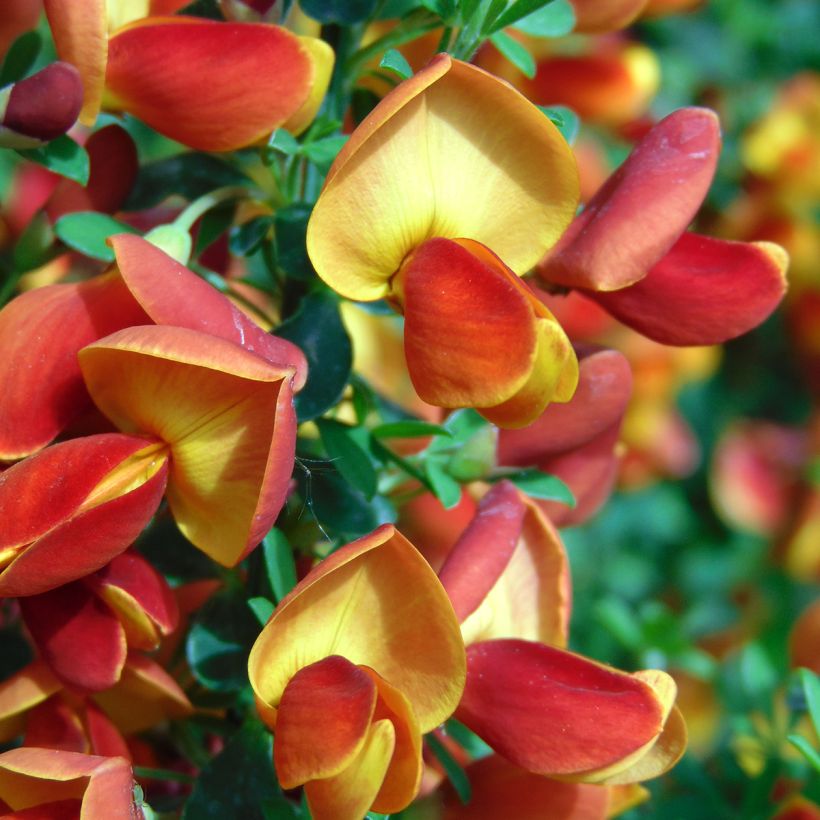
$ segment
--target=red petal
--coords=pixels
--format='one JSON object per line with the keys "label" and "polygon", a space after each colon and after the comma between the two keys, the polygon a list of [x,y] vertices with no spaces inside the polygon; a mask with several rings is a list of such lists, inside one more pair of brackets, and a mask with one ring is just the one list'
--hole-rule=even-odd
{"label": "red petal", "polygon": [[230,151],[257,142],[289,119],[307,98],[314,77],[309,54],[294,34],[272,25],[217,22],[187,17],[150,18],[119,30],[110,41],[105,85],[117,104],[163,134],[196,149],[208,151]]}
{"label": "red petal", "polygon": [[54,696],[33,708],[27,715],[24,745],[28,746],[86,753],[90,751],[88,739],[77,711],[71,708],[61,696]]}
{"label": "red petal", "polygon": [[106,605],[80,582],[75,582],[39,595],[20,598],[22,616],[38,650],[56,675],[68,686],[87,691],[101,691],[114,685],[119,679],[126,656],[126,641],[122,627]]}
{"label": "red petal", "polygon": [[577,774],[606,767],[638,751],[661,733],[664,715],[652,689],[634,677],[602,666],[579,656],[541,644],[516,640],[494,640],[469,646],[467,686],[456,716],[510,761],[530,771],[556,776]]}
{"label": "red petal", "polygon": [[278,779],[284,789],[294,788],[308,781],[331,777],[343,771],[354,759],[364,744],[374,711],[377,695],[376,687],[368,674],[341,656],[330,656],[301,669],[293,675],[284,690],[277,712],[274,758]]}
{"label": "red petal", "polygon": [[784,274],[788,259],[779,246],[764,242],[748,243],[716,239],[686,232],[650,271],[644,279],[625,289],[611,292],[586,293],[623,323],[656,341],[670,345],[702,345],[719,344],[747,332],[765,320],[780,302],[786,287]]}
{"label": "red petal", "polygon": [[4,386],[0,396],[0,459],[9,460],[18,459],[45,446],[69,423],[90,406],[77,359],[77,350],[102,336],[129,325],[151,323],[149,319],[130,294],[118,275],[112,273],[82,283],[53,285],[28,292],[16,298],[0,312],[0,382]]}
{"label": "red petal", "polygon": [[623,288],[643,278],[651,267],[666,254],[691,221],[701,204],[713,177],[720,147],[719,125],[715,114],[707,109],[685,108],[671,114],[655,126],[576,218],[555,248],[539,266],[539,274],[546,282],[605,291]]}

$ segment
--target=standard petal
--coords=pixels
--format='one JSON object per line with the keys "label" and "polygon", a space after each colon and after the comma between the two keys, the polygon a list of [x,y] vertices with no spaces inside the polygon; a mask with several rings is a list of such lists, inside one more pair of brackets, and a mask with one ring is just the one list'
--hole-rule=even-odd
{"label": "standard petal", "polygon": [[19,459],[43,447],[90,405],[77,360],[77,351],[87,344],[122,327],[151,322],[115,272],[80,283],[52,285],[30,291],[16,298],[0,312],[0,382],[4,385],[0,397],[0,460]]}
{"label": "standard petal", "polygon": [[80,120],[85,125],[93,125],[99,112],[102,98],[108,48],[107,39],[107,0],[74,0],[68,3],[63,0],[44,0],[43,3],[59,57],[77,68],[81,76],[84,94]]}
{"label": "standard petal", "polygon": [[110,40],[106,78],[107,102],[136,116],[161,133],[195,149],[207,151],[230,151],[258,142],[300,110],[310,94],[314,73],[310,53],[297,36],[271,25],[216,22],[196,17],[146,18],[117,31]]}
{"label": "standard petal", "polygon": [[80,360],[87,386],[98,407],[122,430],[142,430],[167,443],[171,451],[168,500],[178,525],[192,542],[220,563],[232,566],[259,543],[275,519],[284,501],[293,465],[295,441],[295,419],[289,382],[294,370],[278,368],[230,342],[181,327],[151,326],[123,330],[81,350]]}
{"label": "standard petal", "polygon": [[545,116],[510,86],[477,68],[441,55],[386,97],[360,125],[334,163],[308,226],[308,251],[319,275],[341,294],[359,300],[374,300],[389,294],[391,278],[411,251],[431,237],[468,237],[491,247],[517,275],[525,272],[536,263],[540,254],[555,243],[574,213],[578,197],[577,171],[568,145]]}
{"label": "standard petal", "polygon": [[580,656],[541,644],[517,640],[494,640],[469,646],[467,686],[456,716],[475,731],[497,751],[512,762],[530,771],[553,776],[570,776],[630,763],[633,756],[642,753],[663,731],[665,705],[658,698],[653,688],[638,678],[595,663]]}
{"label": "standard petal", "polygon": [[340,655],[356,664],[370,667],[411,701],[422,731],[429,731],[449,716],[460,698],[464,677],[464,651],[456,618],[442,586],[424,559],[412,545],[391,526],[385,525],[371,534],[342,548],[324,560],[282,601],[254,645],[249,660],[249,675],[256,694],[268,707],[277,708],[286,684],[301,667],[331,655]]}
{"label": "standard petal", "polygon": [[168,470],[166,457],[152,440],[116,434],[104,434],[55,445],[5,471],[0,477],[0,517],[6,522],[0,540],[0,596],[13,596],[37,594],[85,576],[98,569],[124,550],[134,541],[153,515],[162,497]]}
{"label": "standard petal", "polygon": [[68,686],[84,691],[100,691],[114,685],[119,678],[126,658],[127,649],[124,631],[114,614],[82,582],[74,582],[42,594],[20,598],[21,615],[40,654],[59,678]]}
{"label": "standard petal", "polygon": [[131,293],[154,323],[188,328],[226,339],[263,358],[272,364],[284,368],[291,367],[295,368],[294,389],[298,390],[304,385],[307,374],[307,364],[303,353],[295,344],[267,333],[214,288],[194,273],[147,240],[132,234],[120,234],[110,238],[109,243],[114,250],[121,275]]}
{"label": "standard petal", "polygon": [[716,115],[708,109],[684,108],[672,113],[654,127],[575,219],[554,249],[539,265],[538,274],[545,282],[600,291],[617,290],[637,282],[667,253],[689,224],[703,201],[714,174],[720,147],[719,125]]}
{"label": "standard petal", "polygon": [[278,709],[275,731],[274,758],[278,780],[284,789],[292,789],[310,780],[336,776],[350,765],[365,745],[377,698],[377,689],[369,675],[344,658],[333,655],[302,668],[291,678],[284,690]]}
{"label": "standard petal", "polygon": [[664,344],[685,346],[719,344],[743,334],[762,323],[778,305],[786,290],[785,273],[789,257],[780,246],[766,242],[749,243],[717,239],[686,232],[657,264],[653,266],[644,279],[625,289],[611,292],[585,292],[620,321],[652,339]]}

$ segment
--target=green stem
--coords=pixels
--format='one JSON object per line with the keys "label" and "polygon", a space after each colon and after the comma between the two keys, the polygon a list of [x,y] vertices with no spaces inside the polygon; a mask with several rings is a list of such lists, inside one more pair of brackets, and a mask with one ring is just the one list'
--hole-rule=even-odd
{"label": "green stem", "polygon": [[190,203],[174,221],[176,226],[185,230],[190,230],[194,223],[209,210],[222,203],[229,200],[247,198],[250,194],[249,188],[241,186],[228,186],[214,190]]}

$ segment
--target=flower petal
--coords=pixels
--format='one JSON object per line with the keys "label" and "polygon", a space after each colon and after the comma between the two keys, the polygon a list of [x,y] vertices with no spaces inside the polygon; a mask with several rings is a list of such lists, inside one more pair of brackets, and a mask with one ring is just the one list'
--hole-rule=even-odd
{"label": "flower petal", "polygon": [[778,305],[786,289],[785,272],[789,258],[780,246],[766,242],[744,243],[685,233],[640,282],[619,291],[586,293],[620,321],[652,339],[667,345],[700,345],[719,344],[747,332],[765,320]]}
{"label": "flower petal", "polygon": [[40,654],[58,677],[68,686],[84,691],[100,691],[114,685],[119,678],[126,658],[127,649],[124,631],[114,614],[82,582],[74,582],[42,594],[20,598],[21,615]]}
{"label": "flower petal", "polygon": [[106,0],[77,0],[67,3],[62,0],[44,0],[43,3],[58,55],[63,60],[74,65],[80,73],[84,94],[80,120],[85,125],[93,125],[99,112],[102,98],[107,54],[107,21]]}
{"label": "flower petal", "polygon": [[109,243],[114,250],[121,275],[131,293],[155,324],[189,328],[231,341],[276,366],[295,368],[294,389],[298,390],[304,385],[307,374],[307,364],[304,354],[295,344],[267,333],[214,288],[194,273],[147,240],[132,234],[119,234],[110,238]]}
{"label": "flower petal", "polygon": [[105,81],[111,104],[136,116],[161,133],[200,151],[230,151],[253,144],[280,126],[300,110],[308,98],[314,78],[311,54],[298,37],[279,27],[261,24],[228,23],[181,16],[143,19],[115,32],[109,43],[109,55]]}
{"label": "flower petal", "polygon": [[615,31],[626,27],[637,17],[646,4],[648,0],[571,0],[576,16],[576,23],[574,31],[588,34]]}
{"label": "flower petal", "polygon": [[6,522],[0,537],[0,596],[15,596],[37,594],[85,576],[98,569],[127,548],[136,538],[155,512],[164,491],[168,468],[166,456],[157,452],[156,443],[150,440],[116,434],[104,434],[68,441],[51,447],[0,474],[0,518]]}
{"label": "flower petal", "polygon": [[284,789],[295,788],[310,780],[332,777],[350,766],[365,745],[377,697],[377,689],[369,675],[344,658],[334,654],[302,668],[288,681],[279,704],[275,728],[276,736],[274,758],[278,780]]}
{"label": "flower petal", "polygon": [[295,417],[289,383],[294,370],[278,368],[228,341],[179,327],[149,326],[123,330],[81,350],[80,361],[88,388],[98,407],[121,429],[144,431],[169,444],[171,454],[168,499],[176,521],[189,540],[220,563],[232,566],[259,543],[274,521],[284,501],[292,469],[295,443]]}
{"label": "flower petal", "polygon": [[6,742],[23,733],[25,726],[25,714],[31,709],[44,702],[52,695],[61,689],[62,685],[44,661],[36,660],[0,683],[0,741]]}
{"label": "flower petal", "polygon": [[75,354],[81,347],[121,327],[150,321],[117,275],[112,272],[81,283],[52,285],[27,292],[10,302],[0,313],[0,347],[4,353],[0,361],[0,381],[4,385],[0,397],[0,460],[10,460],[21,458],[45,446],[67,425],[90,405]]}
{"label": "flower petal", "polygon": [[672,113],[654,127],[575,219],[554,249],[539,265],[538,274],[545,282],[600,291],[618,290],[639,281],[669,250],[686,228],[701,205],[713,177],[720,148],[719,124],[716,115],[708,109],[684,108]]}
{"label": "flower petal", "polygon": [[330,655],[340,655],[356,664],[370,667],[411,701],[422,731],[429,731],[449,716],[460,698],[464,677],[464,651],[456,619],[447,595],[427,563],[412,545],[391,526],[387,525],[340,549],[324,560],[281,602],[254,645],[249,660],[249,676],[256,694],[269,707],[276,708],[288,681],[300,668]]}
{"label": "flower petal", "polygon": [[489,246],[517,275],[527,271],[561,234],[574,213],[578,197],[577,171],[567,144],[546,117],[510,86],[477,68],[440,54],[427,66],[388,95],[358,127],[332,167],[307,229],[308,251],[319,275],[338,292],[356,300],[374,300],[389,294],[389,282],[407,255],[430,237],[468,237]]}
{"label": "flower petal", "polygon": [[597,664],[580,656],[541,644],[517,640],[493,640],[468,647],[468,678],[465,693],[456,715],[508,760],[530,771],[555,776],[571,776],[632,763],[631,758],[657,739],[663,730],[665,706],[652,688],[639,678]]}

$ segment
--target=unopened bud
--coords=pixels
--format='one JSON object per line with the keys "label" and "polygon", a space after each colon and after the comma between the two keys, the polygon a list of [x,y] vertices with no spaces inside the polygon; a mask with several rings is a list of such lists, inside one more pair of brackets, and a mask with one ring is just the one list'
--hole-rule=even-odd
{"label": "unopened bud", "polygon": [[76,121],[82,105],[83,91],[79,73],[75,67],[65,62],[55,62],[33,75],[0,90],[0,146],[21,149],[37,147],[65,133]]}

